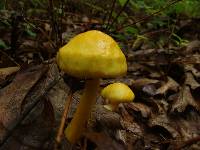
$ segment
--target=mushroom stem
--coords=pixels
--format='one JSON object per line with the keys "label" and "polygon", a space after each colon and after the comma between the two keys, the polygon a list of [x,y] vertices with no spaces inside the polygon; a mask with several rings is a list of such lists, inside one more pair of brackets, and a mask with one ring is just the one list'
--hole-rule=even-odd
{"label": "mushroom stem", "polygon": [[91,80],[87,80],[85,86],[84,92],[81,98],[76,111],[72,120],[68,126],[65,130],[65,135],[69,142],[71,143],[75,143],[81,136],[85,129],[86,128],[88,119],[89,119],[91,110],[94,103],[95,103],[99,87],[99,84],[100,80],[98,79],[93,79]]}

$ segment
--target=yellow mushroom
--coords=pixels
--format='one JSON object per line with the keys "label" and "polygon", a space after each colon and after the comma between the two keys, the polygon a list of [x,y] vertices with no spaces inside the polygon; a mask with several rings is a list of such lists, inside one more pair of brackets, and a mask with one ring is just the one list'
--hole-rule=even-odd
{"label": "yellow mushroom", "polygon": [[100,78],[110,78],[125,75],[127,71],[126,59],[124,55],[118,45],[113,38],[106,34],[100,31],[92,30],[79,34],[73,38],[64,46],[60,49],[57,55],[57,62],[59,67],[66,73],[72,76],[82,79],[86,79],[86,82],[84,92],[80,100],[79,104],[72,120],[68,126],[65,130],[65,135],[69,142],[74,143],[80,138],[86,127],[88,119],[89,118],[92,106],[95,102],[99,87]]}
{"label": "yellow mushroom", "polygon": [[132,102],[135,97],[134,93],[132,91],[126,84],[122,83],[115,83],[111,84],[105,87],[101,92],[101,96],[105,99],[106,99],[106,100],[108,104],[103,106],[105,107],[105,108],[109,110],[113,111],[117,109],[119,103]]}

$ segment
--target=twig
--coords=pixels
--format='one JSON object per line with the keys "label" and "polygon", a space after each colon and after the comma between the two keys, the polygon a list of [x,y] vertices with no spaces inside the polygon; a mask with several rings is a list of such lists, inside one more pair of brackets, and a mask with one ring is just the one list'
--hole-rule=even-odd
{"label": "twig", "polygon": [[61,0],[61,8],[62,12],[60,18],[60,24],[59,35],[60,41],[59,45],[60,43],[59,47],[63,45],[63,40],[62,36],[63,26],[62,21],[64,18],[64,2],[65,1]]}
{"label": "twig", "polygon": [[65,106],[63,114],[61,119],[60,126],[58,130],[57,137],[56,136],[55,150],[59,148],[58,147],[60,144],[63,136],[63,132],[65,123],[69,110],[72,100],[73,91],[71,89],[69,92],[68,99],[65,104]]}
{"label": "twig", "polygon": [[58,29],[58,25],[56,21],[57,21],[56,18],[54,11],[54,7],[53,0],[49,0],[49,10],[51,18],[51,20],[52,24],[51,22],[53,29],[54,32],[52,32],[56,34],[55,35],[56,47],[59,47],[58,40],[59,42],[58,37],[58,31],[59,33]]}
{"label": "twig", "polygon": [[[113,3],[112,4],[110,13],[108,19],[106,26],[106,30],[109,26],[110,20],[111,19],[114,8],[116,1],[117,0],[113,0]],[[106,13],[106,15],[107,15],[107,14]]]}
{"label": "twig", "polygon": [[133,23],[126,25],[123,26],[117,29],[119,31],[120,31],[125,28],[136,24],[139,23],[144,22],[144,21],[149,19],[158,14],[164,10],[177,3],[183,0],[176,0],[174,1],[173,1],[167,5],[163,7],[157,11],[149,15],[138,20]]}
{"label": "twig", "polygon": [[129,0],[127,0],[125,4],[124,4],[122,8],[118,13],[117,15],[113,20],[107,29],[108,30],[112,27],[118,18],[126,7],[129,2]]}
{"label": "twig", "polygon": [[11,57],[5,52],[1,50],[0,49],[0,53],[2,53],[4,55],[14,63],[19,67],[20,67],[20,64],[19,64]]}

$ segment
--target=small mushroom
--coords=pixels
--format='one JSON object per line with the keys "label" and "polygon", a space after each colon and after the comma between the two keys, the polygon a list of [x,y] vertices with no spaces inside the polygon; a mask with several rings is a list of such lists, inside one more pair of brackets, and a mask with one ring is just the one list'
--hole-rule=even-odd
{"label": "small mushroom", "polygon": [[72,76],[82,79],[86,79],[85,87],[84,91],[72,120],[65,130],[65,135],[69,142],[74,143],[80,138],[86,127],[87,123],[92,107],[95,102],[96,98],[99,88],[100,78],[111,78],[124,75],[126,74],[127,70],[126,58],[125,57],[118,45],[113,38],[106,34],[100,31],[92,30],[79,34],[73,38],[65,45],[60,49],[57,55],[57,62],[59,67],[66,73]]}
{"label": "small mushroom", "polygon": [[117,109],[119,103],[132,102],[135,97],[134,93],[132,91],[126,84],[122,83],[115,83],[111,84],[105,87],[101,92],[101,96],[105,99],[108,104],[103,106],[105,107],[105,108],[109,110],[114,111]]}

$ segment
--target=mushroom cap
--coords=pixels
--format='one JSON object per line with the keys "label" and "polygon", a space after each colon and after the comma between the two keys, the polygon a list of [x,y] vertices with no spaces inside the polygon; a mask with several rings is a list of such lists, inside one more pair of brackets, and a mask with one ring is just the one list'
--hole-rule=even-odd
{"label": "mushroom cap", "polygon": [[126,58],[125,57],[118,45],[113,38],[106,34],[100,31],[94,30],[92,30],[79,34],[73,38],[65,45],[61,48],[60,48],[58,53],[57,56],[57,62],[60,68],[66,73],[72,76],[85,79],[90,78],[107,78],[119,76],[126,74],[127,70]]}
{"label": "mushroom cap", "polygon": [[132,91],[126,84],[122,83],[115,83],[111,84],[105,87],[101,92],[101,96],[109,101],[109,103],[114,104],[120,103],[123,102],[132,102],[135,97],[134,93]]}

